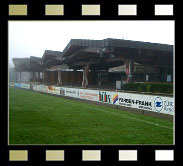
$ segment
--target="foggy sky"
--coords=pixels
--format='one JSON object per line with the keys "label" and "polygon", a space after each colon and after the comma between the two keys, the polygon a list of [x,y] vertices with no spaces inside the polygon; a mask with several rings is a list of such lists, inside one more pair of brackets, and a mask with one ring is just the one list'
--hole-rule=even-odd
{"label": "foggy sky", "polygon": [[12,66],[12,58],[21,58],[33,56],[42,57],[45,50],[61,51],[64,49],[71,39],[99,39],[99,40],[107,38],[125,39],[129,40],[144,41],[148,42],[157,43],[169,44],[174,45],[174,21],[9,21],[9,32],[8,36],[9,48],[9,62]]}

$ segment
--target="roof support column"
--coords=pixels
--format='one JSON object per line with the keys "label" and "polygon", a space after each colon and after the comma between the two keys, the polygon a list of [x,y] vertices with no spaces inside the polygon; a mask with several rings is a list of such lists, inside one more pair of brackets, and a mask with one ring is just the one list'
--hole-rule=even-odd
{"label": "roof support column", "polygon": [[144,64],[143,65],[144,71],[143,76],[144,74],[143,81],[146,82],[146,61],[144,59]]}
{"label": "roof support column", "polygon": [[127,83],[129,83],[133,82],[134,68],[134,61],[131,57],[130,59],[125,59],[126,72],[127,78]]}
{"label": "roof support column", "polygon": [[33,72],[33,82],[35,82],[35,72]]}
{"label": "roof support column", "polygon": [[43,84],[45,81],[45,70],[43,70],[42,72]]}
{"label": "roof support column", "polygon": [[17,72],[15,70],[14,74],[15,72],[14,81],[15,82],[17,82]]}
{"label": "roof support column", "polygon": [[58,71],[58,85],[62,85],[62,80],[61,73],[62,75],[61,71]]}
{"label": "roof support column", "polygon": [[21,70],[20,72],[20,84],[21,82]]}
{"label": "roof support column", "polygon": [[88,86],[88,77],[89,69],[89,65],[85,65],[83,68],[83,76],[82,87],[87,88]]}
{"label": "roof support column", "polygon": [[40,83],[40,72],[38,70],[38,79]]}

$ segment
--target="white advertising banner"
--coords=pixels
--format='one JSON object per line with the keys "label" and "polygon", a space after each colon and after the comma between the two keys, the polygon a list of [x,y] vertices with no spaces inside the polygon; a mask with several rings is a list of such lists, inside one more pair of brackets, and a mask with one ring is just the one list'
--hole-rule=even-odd
{"label": "white advertising banner", "polygon": [[14,86],[14,82],[10,82],[9,84],[10,86]]}
{"label": "white advertising banner", "polygon": [[42,92],[46,92],[46,86],[44,85],[39,85],[33,84],[33,90]]}
{"label": "white advertising banner", "polygon": [[65,92],[65,96],[74,97],[75,98],[79,98],[79,89],[73,88],[64,88]]}
{"label": "white advertising banner", "polygon": [[59,87],[60,89],[60,95],[65,96],[65,88],[63,87]]}
{"label": "white advertising banner", "polygon": [[37,91],[38,89],[37,85],[33,84],[33,90]]}
{"label": "white advertising banner", "polygon": [[46,92],[46,86],[44,85],[40,85],[38,90],[40,90],[42,92]]}
{"label": "white advertising banner", "polygon": [[[73,88],[57,87],[53,86],[37,85],[33,85],[33,90],[42,91],[40,92],[45,92],[58,95],[67,96],[77,98],[94,101],[110,104],[120,105],[121,106],[128,107],[149,111],[166,114],[173,115],[174,115],[174,98],[172,97],[156,96],[150,95],[136,94],[119,92],[105,91],[94,90],[82,89]],[[22,85],[20,86],[26,88],[30,87],[30,85],[28,84],[26,85]],[[20,85],[21,84],[15,84],[15,86],[19,87]]]}
{"label": "white advertising banner", "polygon": [[20,88],[21,88],[21,84],[19,83],[14,83],[14,86]]}
{"label": "white advertising banner", "polygon": [[55,87],[55,94],[60,95],[60,87]]}
{"label": "white advertising banner", "polygon": [[46,92],[46,86],[44,85],[37,85],[37,90],[42,92]]}
{"label": "white advertising banner", "polygon": [[174,115],[174,98],[170,97],[158,96],[154,96],[154,105],[153,103],[154,107],[154,110],[155,112],[167,114]]}
{"label": "white advertising banner", "polygon": [[50,86],[46,86],[46,91],[47,93],[56,94],[60,94],[60,87]]}
{"label": "white advertising banner", "polygon": [[94,90],[91,90],[79,89],[79,98],[82,99],[88,100],[97,101],[99,100],[99,96],[98,91]]}
{"label": "white advertising banner", "polygon": [[124,93],[118,93],[118,101],[115,103],[123,106],[128,107],[145,110],[147,111],[151,111],[156,112],[167,114],[174,115],[174,102],[172,97],[157,96],[147,95],[136,94]]}
{"label": "white advertising banner", "polygon": [[30,84],[21,83],[21,88],[28,89],[30,89]]}
{"label": "white advertising banner", "polygon": [[121,106],[129,107],[139,109],[150,111],[153,111],[153,96],[145,95],[138,94],[124,93],[118,93],[118,101],[117,103]]}

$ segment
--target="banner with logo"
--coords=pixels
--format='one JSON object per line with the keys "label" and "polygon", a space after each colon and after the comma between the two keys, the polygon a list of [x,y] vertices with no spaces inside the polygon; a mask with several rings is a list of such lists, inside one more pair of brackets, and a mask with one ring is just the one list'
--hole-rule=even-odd
{"label": "banner with logo", "polygon": [[113,92],[112,99],[112,104],[119,105],[119,97],[117,92]]}
{"label": "banner with logo", "polygon": [[60,94],[60,87],[50,86],[46,86],[46,91],[47,93],[56,94]]}
{"label": "banner with logo", "polygon": [[138,94],[124,93],[118,93],[119,98],[118,99],[118,104],[121,106],[129,107],[139,109],[150,111],[154,111],[153,108],[153,96],[145,95]]}
{"label": "banner with logo", "polygon": [[14,82],[9,82],[10,87],[11,86],[14,86]]}
{"label": "banner with logo", "polygon": [[44,85],[39,85],[33,84],[33,90],[42,92],[46,92],[46,86]]}
{"label": "banner with logo", "polygon": [[17,87],[21,88],[21,84],[19,83],[15,83],[14,86]]}
{"label": "banner with logo", "polygon": [[167,114],[174,115],[174,99],[170,97],[158,96],[154,96],[154,110],[155,112]]}
{"label": "banner with logo", "polygon": [[64,88],[65,92],[65,96],[77,98],[79,98],[79,89],[73,88]]}
{"label": "banner with logo", "polygon": [[98,91],[94,90],[91,90],[79,89],[79,98],[82,99],[96,101],[98,101],[99,96]]}
{"label": "banner with logo", "polygon": [[38,87],[38,91],[45,92],[46,92],[46,86],[44,85],[39,85]]}
{"label": "banner with logo", "polygon": [[[33,85],[33,90],[49,93],[59,95],[77,98],[94,101],[110,104],[118,105],[126,107],[130,107],[132,108],[155,112],[160,113],[172,115],[174,115],[174,98],[172,97],[156,96],[150,95],[136,94],[119,92],[105,91],[93,90],[83,89],[73,88],[57,87],[53,86],[37,85]],[[15,88],[16,87],[29,89],[30,88],[30,84],[16,83],[14,83]]]}
{"label": "banner with logo", "polygon": [[33,84],[33,90],[37,91],[38,87],[37,89],[37,85]]}
{"label": "banner with logo", "polygon": [[21,83],[21,88],[28,89],[30,89],[30,84]]}
{"label": "banner with logo", "polygon": [[99,94],[98,101],[101,102],[111,104],[113,104],[113,99],[114,95],[113,97],[114,93],[115,92],[107,91],[98,91],[98,96]]}
{"label": "banner with logo", "polygon": [[38,85],[37,84],[33,84],[33,90],[38,91]]}
{"label": "banner with logo", "polygon": [[59,94],[63,96],[65,96],[65,91],[66,91],[64,87],[59,87],[60,89],[59,88],[60,93]]}
{"label": "banner with logo", "polygon": [[17,87],[26,89],[30,89],[30,84],[20,83],[14,83],[14,86]]}
{"label": "banner with logo", "polygon": [[59,95],[60,95],[60,87],[55,87],[55,91],[54,94]]}
{"label": "banner with logo", "polygon": [[174,102],[172,97],[157,96],[149,95],[136,94],[126,93],[118,93],[118,101],[115,103],[123,106],[128,107],[145,110],[147,111],[151,111],[161,113],[167,114],[174,115]]}

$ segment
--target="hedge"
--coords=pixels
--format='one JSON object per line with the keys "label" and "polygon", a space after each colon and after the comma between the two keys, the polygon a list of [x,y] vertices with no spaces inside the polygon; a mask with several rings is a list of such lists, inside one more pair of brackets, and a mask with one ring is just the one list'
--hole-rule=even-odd
{"label": "hedge", "polygon": [[173,84],[171,83],[127,83],[129,84],[125,84],[123,87],[123,90],[133,91],[144,92],[151,92],[158,93],[173,94]]}

